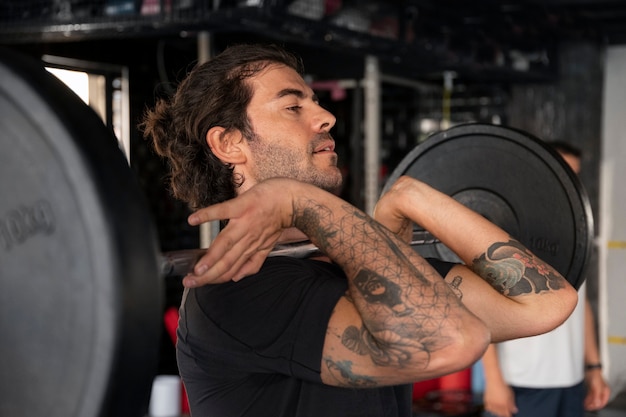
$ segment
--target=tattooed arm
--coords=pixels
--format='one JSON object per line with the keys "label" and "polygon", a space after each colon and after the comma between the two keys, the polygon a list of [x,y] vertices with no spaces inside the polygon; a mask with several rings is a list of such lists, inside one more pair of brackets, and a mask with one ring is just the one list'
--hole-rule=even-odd
{"label": "tattooed arm", "polygon": [[196,285],[236,278],[254,271],[274,244],[281,229],[294,226],[309,236],[312,242],[344,270],[348,280],[348,292],[337,303],[329,321],[322,354],[321,377],[324,383],[337,386],[368,387],[406,383],[435,377],[465,368],[480,358],[490,341],[489,334],[484,324],[462,304],[433,268],[408,245],[387,229],[359,210],[333,195],[313,186],[286,179],[272,179],[258,184],[236,198],[198,211],[190,220],[193,225],[204,221],[228,218],[229,222],[196,266],[196,274],[186,278],[186,285]]}
{"label": "tattooed arm", "polygon": [[493,342],[543,333],[561,324],[569,315],[576,304],[577,293],[561,275],[498,227],[449,197],[410,177],[401,177],[380,201],[376,209],[375,218],[406,239],[414,221],[437,237],[461,258],[466,266],[460,265],[453,268],[445,279],[454,289],[465,305],[485,322],[490,330]]}

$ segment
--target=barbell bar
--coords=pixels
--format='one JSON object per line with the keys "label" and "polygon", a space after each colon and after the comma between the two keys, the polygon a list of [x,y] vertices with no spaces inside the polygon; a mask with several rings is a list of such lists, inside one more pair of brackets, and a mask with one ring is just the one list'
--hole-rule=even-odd
{"label": "barbell bar", "polygon": [[[160,261],[160,266],[161,274],[165,277],[181,277],[192,271],[193,267],[202,256],[206,253],[206,249],[185,249],[176,251],[167,251],[162,254]],[[268,257],[283,256],[287,256],[302,259],[325,255],[319,248],[309,241],[306,240],[290,243],[277,244],[268,255]],[[438,240],[428,232],[423,230],[414,230],[410,245],[413,246],[438,243]]]}

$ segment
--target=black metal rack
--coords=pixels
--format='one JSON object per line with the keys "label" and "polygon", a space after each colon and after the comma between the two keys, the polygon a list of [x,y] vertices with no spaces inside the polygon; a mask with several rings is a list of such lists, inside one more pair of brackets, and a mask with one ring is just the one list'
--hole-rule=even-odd
{"label": "black metal rack", "polygon": [[553,81],[557,71],[555,64],[560,42],[564,40],[586,40],[601,44],[626,42],[626,2],[614,0],[521,0],[468,2],[464,0],[156,0],[3,0],[0,4],[0,44],[14,44],[142,38],[153,36],[192,37],[199,31],[214,33],[243,34],[299,45],[321,48],[337,56],[347,52],[361,56],[374,55],[380,59],[384,72],[413,77],[439,76],[444,71],[454,71],[470,80],[507,81]]}
{"label": "black metal rack", "polygon": [[[555,46],[544,39],[539,43],[525,34],[510,33],[507,39],[496,41],[488,30],[502,30],[488,22],[468,26],[460,17],[470,10],[466,4],[455,2],[458,11],[442,18],[438,8],[424,1],[272,0],[5,0],[0,5],[0,43],[11,44],[123,39],[157,36],[192,37],[200,31],[215,33],[244,33],[293,44],[321,48],[337,55],[348,53],[360,56],[373,55],[379,58],[384,72],[402,76],[439,77],[443,71],[453,71],[470,79],[546,81],[554,78]],[[493,7],[494,1],[485,1],[486,5],[472,6],[476,13],[484,13],[485,6]]]}

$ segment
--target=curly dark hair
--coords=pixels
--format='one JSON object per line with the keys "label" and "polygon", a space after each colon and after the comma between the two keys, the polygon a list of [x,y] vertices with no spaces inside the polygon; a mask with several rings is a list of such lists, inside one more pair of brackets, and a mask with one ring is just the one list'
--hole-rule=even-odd
{"label": "curly dark hair", "polygon": [[167,160],[170,171],[169,176],[170,186],[174,196],[188,204],[192,210],[234,198],[236,188],[240,185],[233,175],[232,168],[220,161],[211,151],[205,140],[208,130],[215,126],[222,126],[227,133],[239,129],[245,138],[254,137],[246,111],[253,92],[247,80],[272,64],[286,65],[302,75],[303,67],[300,59],[277,45],[242,44],[229,47],[209,61],[194,67],[180,84],[171,98],[159,100],[153,109],[147,110],[139,126],[143,131],[144,138],[151,139],[156,152]]}

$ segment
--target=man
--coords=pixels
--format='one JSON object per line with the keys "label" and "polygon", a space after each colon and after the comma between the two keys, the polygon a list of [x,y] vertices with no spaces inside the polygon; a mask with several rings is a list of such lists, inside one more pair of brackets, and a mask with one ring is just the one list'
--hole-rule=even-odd
{"label": "man", "polygon": [[[336,122],[334,116],[322,108],[301,75],[300,61],[278,47],[257,45],[241,45],[228,48],[212,60],[193,69],[169,101],[161,101],[143,120],[145,135],[151,137],[158,153],[168,158],[172,173],[171,186],[176,196],[198,210],[188,218],[191,225],[223,220],[223,227],[205,255],[183,281],[186,288],[180,310],[177,353],[193,416],[411,416],[411,383],[463,369],[478,360],[490,342],[545,332],[559,325],[570,314],[578,295],[563,277],[496,226],[445,195],[416,180],[403,176],[377,204],[375,220],[326,190],[335,190],[342,180],[330,131]],[[469,266],[453,265],[421,258],[407,243],[413,220],[437,236]],[[327,256],[314,259],[267,256],[276,243],[309,239]],[[538,295],[527,292],[529,281],[547,288]]]}
{"label": "man", "polygon": [[[533,337],[510,341],[490,346],[483,357],[483,364],[485,377],[484,407],[486,416],[516,417],[583,417],[586,410],[591,411],[598,410],[606,405],[610,396],[610,389],[603,377],[597,343],[594,315],[586,295],[586,283],[579,290],[579,302],[575,310],[563,325],[548,333]],[[579,173],[581,151],[568,144],[561,142],[552,142],[552,146],[563,158],[575,173]]]}

